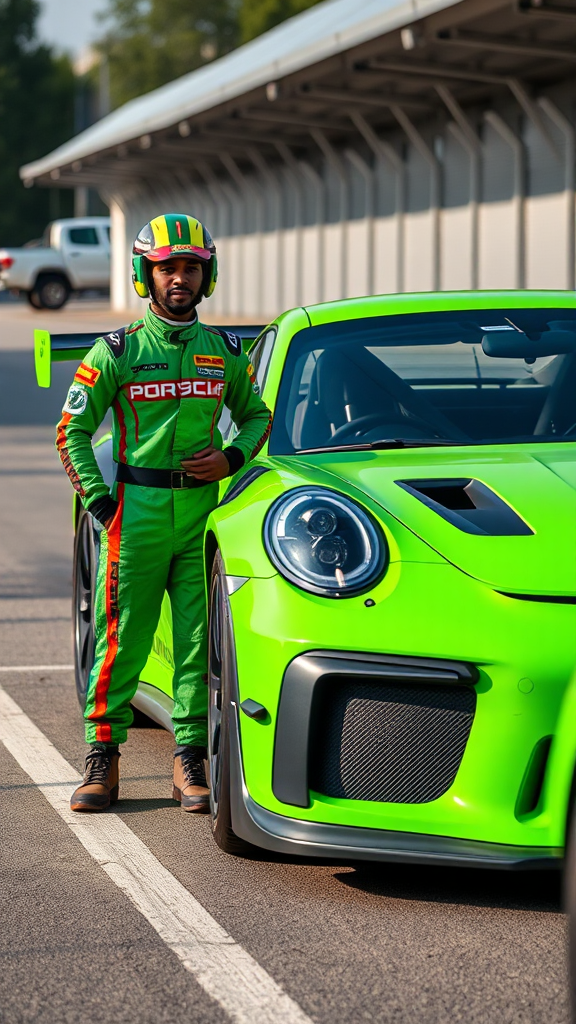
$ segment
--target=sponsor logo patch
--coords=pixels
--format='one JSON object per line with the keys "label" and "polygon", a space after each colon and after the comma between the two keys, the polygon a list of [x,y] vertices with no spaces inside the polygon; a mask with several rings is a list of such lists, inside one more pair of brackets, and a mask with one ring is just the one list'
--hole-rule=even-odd
{"label": "sponsor logo patch", "polygon": [[222,333],[225,342],[232,354],[237,356],[241,354],[242,350],[242,342],[240,337],[234,334],[224,330]]}
{"label": "sponsor logo patch", "polygon": [[125,336],[126,332],[124,327],[102,336],[102,340],[107,344],[114,357],[117,358],[122,355],[125,349]]}
{"label": "sponsor logo patch", "polygon": [[68,391],[66,402],[63,408],[63,413],[68,413],[72,415],[79,415],[85,411],[88,401],[88,393],[83,385],[73,384]]}
{"label": "sponsor logo patch", "polygon": [[149,372],[159,370],[164,370],[168,369],[168,363],[145,363],[130,367],[132,371],[134,373],[143,371],[144,372]]}
{"label": "sponsor logo patch", "polygon": [[256,374],[253,365],[249,362],[247,369],[247,373],[252,384],[252,388],[253,392],[257,395],[261,392],[258,384],[256,380]]}
{"label": "sponsor logo patch", "polygon": [[197,366],[197,371],[198,375],[202,377],[208,377],[214,379],[224,379],[224,370],[219,368],[214,368],[201,366]]}
{"label": "sponsor logo patch", "polygon": [[137,384],[130,384],[125,386],[131,402],[146,401],[160,401],[172,399],[193,398],[212,398],[221,399],[225,386],[224,382],[208,379],[181,379],[183,380],[148,382]]}
{"label": "sponsor logo patch", "polygon": [[74,382],[84,385],[91,388],[95,385],[101,374],[101,370],[91,367],[90,367],[83,363],[81,363],[76,372],[74,378]]}
{"label": "sponsor logo patch", "polygon": [[197,354],[194,357],[194,363],[196,367],[208,367],[224,369],[225,367],[225,361],[223,357],[213,355]]}

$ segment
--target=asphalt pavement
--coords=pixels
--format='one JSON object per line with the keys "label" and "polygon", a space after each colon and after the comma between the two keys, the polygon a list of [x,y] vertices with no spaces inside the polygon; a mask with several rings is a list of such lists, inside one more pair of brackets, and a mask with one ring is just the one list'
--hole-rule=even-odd
{"label": "asphalt pavement", "polygon": [[[138,849],[146,848],[174,884],[227,933],[230,943],[290,999],[262,1016],[236,1013],[238,1022],[311,1020],[320,1024],[454,1024],[566,1024],[565,931],[559,876],[309,861],[263,855],[253,860],[230,858],[213,845],[207,818],[184,815],[171,798],[172,737],[159,728],[132,728],[121,759],[121,800],[114,810]],[[5,1024],[78,1024],[93,1020],[127,1024],[184,1021],[188,1024],[227,1024],[235,1016],[213,992],[199,963],[193,969],[158,925],[167,909],[158,903],[153,921],[57,811],[21,765],[42,756],[31,743],[25,757],[14,756],[0,743],[1,840],[0,865],[0,1020]],[[71,665],[71,489],[53,450],[54,428],[73,367],[57,366],[51,391],[42,393],[35,387],[31,345],[32,327],[53,324],[53,329],[112,329],[122,321],[101,302],[72,305],[61,314],[37,314],[19,305],[0,305],[0,685],[33,724],[77,772],[82,770],[84,747]],[[91,819],[94,842],[103,816]]]}

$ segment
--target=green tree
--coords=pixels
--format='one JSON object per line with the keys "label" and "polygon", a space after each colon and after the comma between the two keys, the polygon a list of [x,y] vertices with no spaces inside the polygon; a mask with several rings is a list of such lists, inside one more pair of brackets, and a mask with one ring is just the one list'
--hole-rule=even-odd
{"label": "green tree", "polygon": [[102,18],[107,25],[102,38],[95,47],[109,63],[111,107],[116,107],[135,97],[152,90],[187,73],[232,50],[238,43],[238,0],[212,0],[209,4],[204,0],[110,0]]}
{"label": "green tree", "polygon": [[209,0],[137,0],[110,0],[102,18],[106,30],[95,48],[108,62],[111,104],[114,108],[204,65],[229,52],[241,43],[246,42],[286,19],[314,5],[319,0]]}
{"label": "green tree", "polygon": [[[46,189],[24,189],[17,172],[21,165],[45,155],[73,135],[74,78],[69,59],[64,57],[56,58],[48,47],[40,44],[36,37],[36,23],[39,12],[38,0],[0,0],[0,246],[16,246],[40,235],[50,218],[55,203]],[[71,198],[65,194],[65,213],[71,208]]]}
{"label": "green tree", "polygon": [[239,12],[239,18],[240,38],[241,42],[246,42],[260,35],[287,19],[315,5],[320,0],[242,0]]}

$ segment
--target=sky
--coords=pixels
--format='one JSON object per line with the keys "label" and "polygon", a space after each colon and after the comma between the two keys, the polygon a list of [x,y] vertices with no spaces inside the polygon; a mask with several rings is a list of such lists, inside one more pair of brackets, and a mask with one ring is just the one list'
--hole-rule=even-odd
{"label": "sky", "polygon": [[86,49],[95,38],[102,33],[102,27],[96,19],[96,14],[104,10],[107,6],[106,0],[40,0],[41,12],[38,22],[38,34],[41,40],[53,46],[60,52],[67,51],[73,58]]}

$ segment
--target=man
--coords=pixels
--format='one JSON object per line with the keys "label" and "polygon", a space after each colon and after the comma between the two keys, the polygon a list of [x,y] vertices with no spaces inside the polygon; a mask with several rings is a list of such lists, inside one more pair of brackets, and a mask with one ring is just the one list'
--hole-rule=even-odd
{"label": "man", "polygon": [[[216,250],[209,233],[196,219],[181,213],[156,217],[140,231],[133,248],[133,282],[138,295],[152,299],[144,318],[97,341],[76,373],[64,407],[56,442],[62,462],[83,504],[103,526],[95,605],[96,638],[95,659],[88,685],[85,715],[86,740],[90,744],[83,781],[70,800],[74,811],[102,811],[118,798],[118,745],[125,741],[133,716],[129,705],[149,654],[165,589],[171,598],[174,646],[173,719],[176,742],[173,794],[185,811],[206,812],[209,806],[204,767],[207,740],[206,631],[203,542],[206,519],[218,502],[218,481],[238,471],[263,445],[270,430],[270,414],[258,395],[251,367],[238,337],[199,323],[195,306],[213,292],[217,276]],[[113,448],[117,469],[112,495],[103,480],[90,441],[110,406],[113,411]],[[225,403],[238,429],[234,443],[223,450],[217,425]]]}

